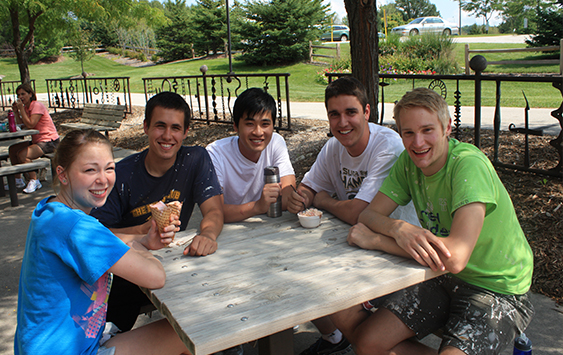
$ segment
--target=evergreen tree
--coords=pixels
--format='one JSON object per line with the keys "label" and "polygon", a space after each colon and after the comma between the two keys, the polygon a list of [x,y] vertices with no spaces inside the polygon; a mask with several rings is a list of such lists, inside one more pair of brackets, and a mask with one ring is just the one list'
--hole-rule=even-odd
{"label": "evergreen tree", "polygon": [[242,21],[238,30],[245,40],[237,45],[245,52],[240,58],[249,64],[267,65],[292,63],[308,59],[309,41],[318,40],[321,31],[313,25],[325,23],[327,18],[328,5],[323,4],[322,0],[273,0],[265,1],[253,0],[243,5],[246,21]]}
{"label": "evergreen tree", "polygon": [[193,26],[191,24],[189,10],[185,4],[185,0],[182,0],[175,3],[170,2],[166,3],[166,9],[165,13],[169,20],[169,23],[157,29],[156,33],[157,41],[157,46],[160,50],[159,55],[163,61],[170,61],[184,59],[192,57],[192,46],[194,34]]}
{"label": "evergreen tree", "polygon": [[197,34],[193,37],[194,49],[199,53],[203,53],[207,55],[224,50],[224,46],[227,41],[227,34],[225,0],[198,0],[198,4],[193,9],[192,26],[197,28]]}
{"label": "evergreen tree", "polygon": [[537,35],[530,40],[526,40],[526,43],[531,46],[536,47],[555,45],[560,45],[560,39],[563,38],[563,0],[558,0],[556,1],[545,2],[542,4],[538,3],[537,10],[538,21],[537,22]]}

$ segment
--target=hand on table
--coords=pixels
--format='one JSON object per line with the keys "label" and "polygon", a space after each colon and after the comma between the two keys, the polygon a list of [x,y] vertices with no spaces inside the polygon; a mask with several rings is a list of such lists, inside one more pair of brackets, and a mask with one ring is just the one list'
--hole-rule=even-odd
{"label": "hand on table", "polygon": [[447,258],[451,257],[451,254],[442,241],[428,230],[408,223],[402,223],[402,224],[394,238],[397,244],[414,258],[418,262],[422,265],[430,267],[434,271],[445,271],[445,266],[437,252],[439,251]]}
{"label": "hand on table", "polygon": [[347,241],[349,245],[359,247],[363,249],[370,249],[368,250],[376,249],[375,239],[379,234],[374,232],[362,223],[358,223],[351,227],[348,234]]}
{"label": "hand on table", "polygon": [[193,239],[190,245],[184,249],[183,255],[198,256],[206,256],[214,253],[217,249],[218,245],[216,241],[210,237],[204,235],[198,234]]}

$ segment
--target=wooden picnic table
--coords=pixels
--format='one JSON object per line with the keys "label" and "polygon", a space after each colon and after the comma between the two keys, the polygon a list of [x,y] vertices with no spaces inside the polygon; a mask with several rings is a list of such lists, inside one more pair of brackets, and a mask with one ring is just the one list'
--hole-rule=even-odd
{"label": "wooden picnic table", "polygon": [[157,308],[169,321],[193,355],[210,354],[258,339],[260,354],[293,354],[293,327],[440,275],[410,260],[376,251],[364,250],[347,244],[346,239],[350,225],[325,212],[320,227],[307,230],[300,226],[296,215],[285,212],[278,218],[270,218],[264,215],[250,218],[242,222],[226,224],[218,240],[219,248],[214,254],[204,257],[186,257],[182,253],[186,244],[196,233],[191,220],[186,230],[177,234],[174,246],[155,251],[154,255],[163,263],[167,276],[166,284],[162,289],[152,290],[143,289]]}

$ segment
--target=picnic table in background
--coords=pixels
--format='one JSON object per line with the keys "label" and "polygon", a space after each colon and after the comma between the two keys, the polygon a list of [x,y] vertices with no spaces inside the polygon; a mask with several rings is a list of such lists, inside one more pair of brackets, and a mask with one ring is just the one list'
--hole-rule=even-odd
{"label": "picnic table in background", "polygon": [[231,347],[258,339],[261,354],[293,354],[293,326],[322,317],[437,276],[441,274],[410,260],[376,251],[365,250],[347,245],[346,239],[350,226],[325,211],[319,228],[307,229],[300,226],[296,215],[285,212],[278,218],[270,218],[264,215],[251,218],[241,222],[225,224],[218,241],[219,247],[216,253],[205,257],[189,257],[182,254],[185,246],[197,232],[192,221],[186,230],[177,234],[173,245],[153,253],[162,262],[167,274],[166,284],[162,289],[154,290],[143,289],[157,308],[169,321],[193,355],[211,354]]}

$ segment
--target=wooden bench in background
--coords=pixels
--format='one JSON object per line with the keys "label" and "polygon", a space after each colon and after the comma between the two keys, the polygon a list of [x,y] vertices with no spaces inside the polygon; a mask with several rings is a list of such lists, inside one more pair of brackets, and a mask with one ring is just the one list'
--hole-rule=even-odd
{"label": "wooden bench in background", "polygon": [[93,104],[85,103],[83,113],[80,122],[61,124],[62,127],[73,129],[93,129],[99,131],[105,131],[106,136],[108,136],[108,132],[116,130],[120,127],[125,114],[125,105],[94,104]]}
{"label": "wooden bench in background", "polygon": [[[43,159],[38,159],[28,163],[26,163],[13,166],[8,166],[0,167],[0,178],[6,176],[8,181],[9,191],[10,198],[12,207],[17,207],[19,204],[17,195],[17,191],[15,179],[15,174],[24,173],[44,168],[48,168],[50,164],[49,160]],[[0,196],[1,197],[5,196],[4,186],[0,186],[1,187]]]}

